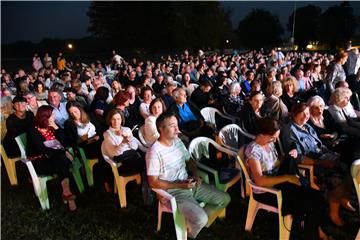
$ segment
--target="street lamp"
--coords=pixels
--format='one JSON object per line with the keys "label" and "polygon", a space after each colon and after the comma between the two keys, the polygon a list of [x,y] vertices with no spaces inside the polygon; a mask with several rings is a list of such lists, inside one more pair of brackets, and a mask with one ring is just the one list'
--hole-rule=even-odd
{"label": "street lamp", "polygon": [[73,44],[69,43],[67,45],[68,49],[71,49],[69,50],[73,49]]}

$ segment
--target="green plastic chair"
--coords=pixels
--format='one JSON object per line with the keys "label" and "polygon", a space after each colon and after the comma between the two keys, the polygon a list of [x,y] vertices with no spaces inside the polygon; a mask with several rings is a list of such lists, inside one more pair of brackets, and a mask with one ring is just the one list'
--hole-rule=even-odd
{"label": "green plastic chair", "polygon": [[[27,134],[23,133],[15,138],[20,150],[21,154],[20,160],[26,165],[30,173],[35,193],[39,200],[42,208],[44,210],[50,209],[49,201],[48,196],[46,182],[53,179],[57,177],[56,175],[39,175],[37,174],[31,161],[27,159],[26,153],[27,139]],[[73,162],[73,166],[70,171],[72,172],[76,183],[79,190],[79,192],[83,192],[84,188],[79,169],[82,165],[78,162]]]}
{"label": "green plastic chair", "polygon": [[81,160],[83,164],[85,171],[86,176],[89,188],[90,186],[91,188],[94,184],[93,171],[93,166],[100,161],[96,158],[92,159],[88,159],[86,156],[84,151],[83,148],[79,147],[78,148],[80,154]]}

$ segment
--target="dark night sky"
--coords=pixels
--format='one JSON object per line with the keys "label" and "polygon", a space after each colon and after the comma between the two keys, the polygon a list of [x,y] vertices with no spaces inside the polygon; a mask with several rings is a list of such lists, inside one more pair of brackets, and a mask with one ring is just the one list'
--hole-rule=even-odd
{"label": "dark night sky", "polygon": [[[5,2],[1,1],[1,39],[2,43],[10,43],[21,40],[28,40],[34,42],[38,42],[45,38],[81,38],[89,35],[87,31],[89,20],[86,13],[91,3],[86,1],[79,2]],[[254,1],[250,2],[226,2],[222,1],[222,5],[232,9],[232,18],[233,26],[237,26],[238,21],[245,17],[248,12],[253,8],[262,8],[270,11],[278,15],[281,22],[285,28],[289,16],[292,12],[294,8],[294,2],[289,1],[269,2],[271,1],[261,2]],[[297,2],[297,8],[311,4],[319,6],[324,11],[330,6],[341,3],[339,1],[323,2],[315,1],[313,2]],[[360,15],[360,2],[350,2],[356,14]]]}

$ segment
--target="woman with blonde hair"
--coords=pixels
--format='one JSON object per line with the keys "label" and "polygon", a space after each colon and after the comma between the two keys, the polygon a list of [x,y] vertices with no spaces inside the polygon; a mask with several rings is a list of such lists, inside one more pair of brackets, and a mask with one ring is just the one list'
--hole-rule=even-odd
{"label": "woman with blonde hair", "polygon": [[287,77],[283,82],[283,93],[281,97],[282,100],[288,109],[292,109],[291,108],[295,103],[299,101],[299,94],[298,96],[299,86],[298,81],[293,77]]}

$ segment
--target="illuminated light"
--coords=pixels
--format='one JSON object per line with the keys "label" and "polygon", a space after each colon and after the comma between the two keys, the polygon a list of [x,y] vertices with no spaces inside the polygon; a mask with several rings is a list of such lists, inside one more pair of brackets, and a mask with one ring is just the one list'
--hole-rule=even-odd
{"label": "illuminated light", "polygon": [[308,49],[312,49],[313,47],[313,45],[311,44],[309,44],[305,47]]}
{"label": "illuminated light", "polygon": [[226,40],[227,45],[229,42],[229,40]]}
{"label": "illuminated light", "polygon": [[73,45],[70,43],[66,46],[70,49],[73,49]]}

